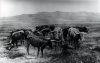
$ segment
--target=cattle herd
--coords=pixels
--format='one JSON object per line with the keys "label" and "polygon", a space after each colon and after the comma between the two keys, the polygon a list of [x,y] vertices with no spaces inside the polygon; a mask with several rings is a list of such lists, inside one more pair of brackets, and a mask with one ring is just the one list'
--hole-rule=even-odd
{"label": "cattle herd", "polygon": [[10,51],[12,48],[17,47],[20,45],[18,44],[23,45],[25,44],[27,49],[27,53],[29,54],[29,47],[30,45],[37,48],[38,50],[37,55],[39,55],[40,50],[41,52],[42,57],[43,55],[43,51],[47,46],[51,48],[52,49],[62,48],[60,49],[63,51],[71,48],[72,49],[78,49],[80,47],[80,43],[82,39],[82,32],[87,33],[88,33],[88,31],[87,27],[83,26],[85,27],[71,26],[63,26],[65,27],[54,25],[38,25],[40,26],[36,26],[34,30],[28,29],[18,29],[10,32],[10,34],[8,38],[9,38],[9,41],[7,45],[7,49]]}

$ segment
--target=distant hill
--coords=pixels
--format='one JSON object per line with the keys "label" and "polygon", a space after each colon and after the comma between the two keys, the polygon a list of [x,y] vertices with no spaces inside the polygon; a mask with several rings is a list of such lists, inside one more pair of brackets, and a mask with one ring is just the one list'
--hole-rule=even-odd
{"label": "distant hill", "polygon": [[0,20],[2,23],[0,24],[7,27],[11,26],[10,27],[12,26],[16,28],[30,28],[36,26],[34,25],[45,24],[74,24],[72,23],[77,24],[84,24],[89,23],[87,24],[96,23],[100,23],[100,14],[96,13],[86,12],[63,12],[58,11],[54,12],[41,12],[34,14],[25,14],[11,17],[1,18]]}

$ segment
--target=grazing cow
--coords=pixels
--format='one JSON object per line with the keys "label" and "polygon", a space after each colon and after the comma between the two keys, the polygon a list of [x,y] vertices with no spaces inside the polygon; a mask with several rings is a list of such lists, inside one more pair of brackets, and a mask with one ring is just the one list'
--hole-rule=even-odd
{"label": "grazing cow", "polygon": [[33,47],[37,47],[38,49],[37,55],[38,57],[39,53],[41,49],[41,54],[43,57],[43,51],[46,46],[50,46],[48,47],[52,48],[52,42],[48,39],[42,39],[37,36],[33,34],[30,36],[30,34],[28,35],[26,41],[27,39],[27,52],[29,55],[29,46],[32,45]]}
{"label": "grazing cow", "polygon": [[9,50],[11,50],[16,44],[16,47],[18,47],[18,43],[20,40],[22,46],[23,39],[24,40],[25,40],[28,34],[28,33],[25,32],[30,30],[26,30],[22,29],[24,30],[20,29],[22,30],[13,31],[11,32],[10,37],[10,43],[7,45],[10,45]]}
{"label": "grazing cow", "polygon": [[68,34],[69,42],[73,44],[74,42],[74,47],[77,48],[79,48],[80,44],[79,43],[79,38],[81,41],[81,36],[79,30],[75,28],[71,27],[70,29],[69,27]]}
{"label": "grazing cow", "polygon": [[52,42],[55,43],[55,47],[54,45],[55,49],[63,44],[63,39],[62,28],[60,27],[55,27],[54,31],[51,32],[51,39],[55,41]]}
{"label": "grazing cow", "polygon": [[89,29],[86,27],[74,27],[77,28],[80,32],[82,41],[83,40],[85,40],[84,37],[85,34],[89,32]]}
{"label": "grazing cow", "polygon": [[61,27],[57,27],[54,29],[55,39],[62,39],[62,28]]}
{"label": "grazing cow", "polygon": [[18,43],[19,39],[20,41],[24,39],[25,39],[24,31],[22,30],[18,30],[20,31],[12,32],[11,31],[10,39],[10,43],[8,44],[12,47],[10,49],[16,45],[18,48]]}
{"label": "grazing cow", "polygon": [[87,27],[74,27],[76,28],[81,32],[89,33],[87,32],[89,31]]}

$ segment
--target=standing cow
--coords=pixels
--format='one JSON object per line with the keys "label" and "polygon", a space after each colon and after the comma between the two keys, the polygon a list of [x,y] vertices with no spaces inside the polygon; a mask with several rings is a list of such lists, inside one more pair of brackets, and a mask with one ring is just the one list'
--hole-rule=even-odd
{"label": "standing cow", "polygon": [[25,40],[27,36],[27,35],[26,31],[28,30],[24,30],[20,29],[22,30],[12,31],[11,33],[9,39],[10,37],[10,41],[8,45],[9,45],[11,46],[7,49],[11,50],[14,46],[18,47],[18,42],[21,42],[22,45],[23,40]]}
{"label": "standing cow", "polygon": [[81,38],[80,31],[78,29],[71,27],[70,29],[69,27],[68,34],[69,42],[74,45],[75,49],[78,48],[79,48],[80,45],[79,40],[81,40]]}
{"label": "standing cow", "polygon": [[85,40],[84,35],[88,33],[89,31],[89,29],[88,28],[83,26],[84,27],[80,27],[76,26],[75,28],[77,28],[80,32],[82,40]]}
{"label": "standing cow", "polygon": [[41,52],[42,57],[43,55],[43,51],[46,46],[49,46],[52,50],[52,43],[50,39],[42,38],[44,37],[40,38],[40,37],[33,34],[32,32],[28,31],[27,30],[28,34],[26,39],[27,43],[27,52],[29,55],[29,46],[32,45],[33,47],[37,47],[38,49],[37,55],[38,57],[40,50]]}

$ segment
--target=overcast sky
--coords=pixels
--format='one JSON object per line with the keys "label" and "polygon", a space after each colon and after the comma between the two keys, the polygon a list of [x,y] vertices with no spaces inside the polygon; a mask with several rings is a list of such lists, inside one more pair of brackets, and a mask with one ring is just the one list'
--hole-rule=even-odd
{"label": "overcast sky", "polygon": [[100,1],[98,0],[0,0],[0,7],[1,5],[0,10],[0,17],[6,17],[18,15],[23,14],[33,14],[37,12],[46,11],[50,11],[50,12],[54,11],[58,11],[71,12],[79,12],[77,11],[82,12],[100,12]]}

